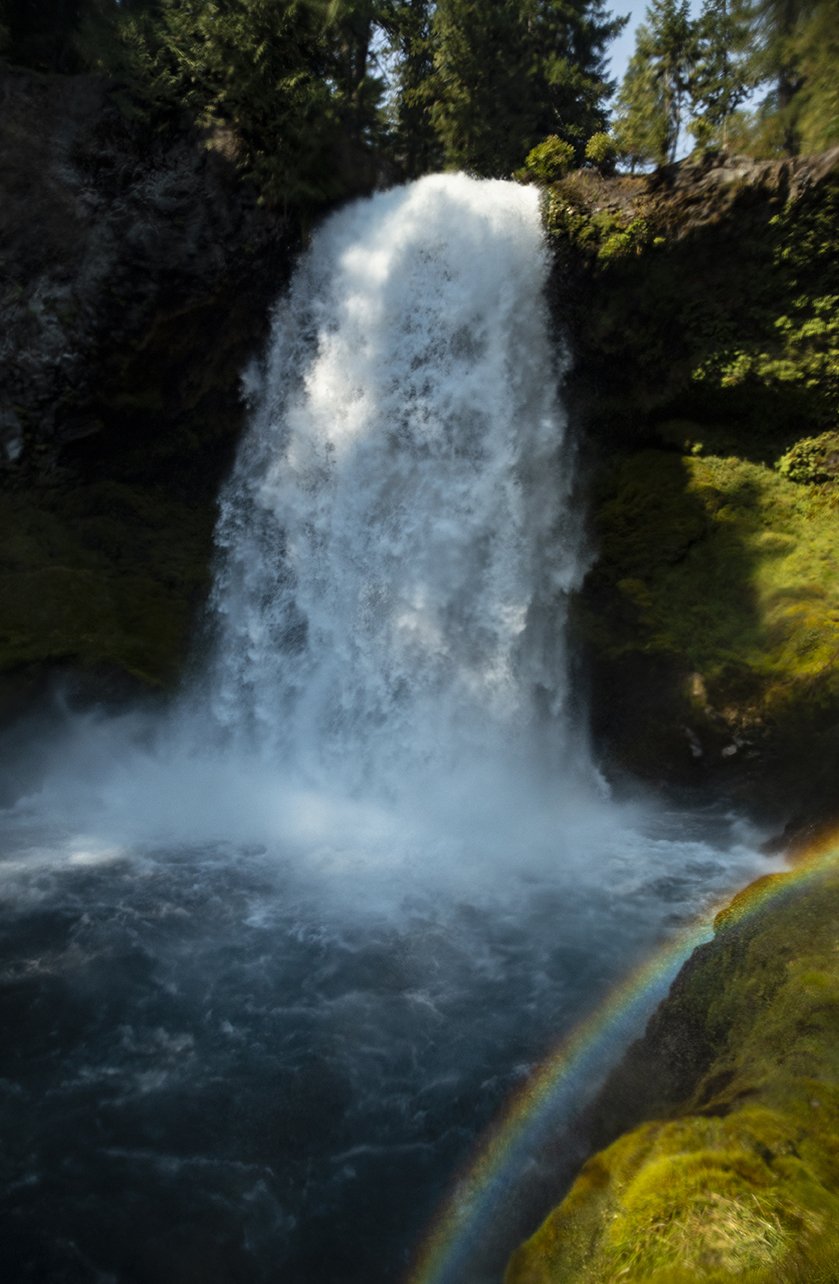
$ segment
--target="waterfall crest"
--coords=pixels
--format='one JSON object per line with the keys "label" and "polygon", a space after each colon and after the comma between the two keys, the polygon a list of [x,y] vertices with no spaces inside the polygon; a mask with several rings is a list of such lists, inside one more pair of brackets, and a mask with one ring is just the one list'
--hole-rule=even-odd
{"label": "waterfall crest", "polygon": [[497,745],[525,747],[539,714],[551,717],[559,740],[567,737],[563,601],[580,574],[580,539],[569,502],[572,469],[556,387],[559,374],[543,293],[548,270],[536,190],[508,183],[441,174],[357,203],[335,214],[318,232],[275,316],[267,360],[251,377],[252,423],[220,505],[217,576],[212,601],[218,636],[209,681],[213,712],[235,742],[313,774],[338,772],[350,782],[424,768],[445,769]]}

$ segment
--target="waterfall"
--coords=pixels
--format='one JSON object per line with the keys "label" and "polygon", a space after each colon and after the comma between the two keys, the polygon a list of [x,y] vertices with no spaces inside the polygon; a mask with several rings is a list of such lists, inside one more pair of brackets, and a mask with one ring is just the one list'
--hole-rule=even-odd
{"label": "waterfall", "polygon": [[564,603],[581,570],[579,530],[569,505],[573,473],[556,383],[561,372],[543,293],[549,268],[542,237],[538,192],[514,184],[443,174],[363,200],[337,213],[320,229],[276,312],[267,360],[247,380],[253,407],[250,428],[221,502],[216,580],[212,600],[218,638],[209,681],[213,713],[236,743],[308,773],[356,782],[452,768],[499,750],[527,753],[538,722],[549,719],[555,744],[568,743]]}

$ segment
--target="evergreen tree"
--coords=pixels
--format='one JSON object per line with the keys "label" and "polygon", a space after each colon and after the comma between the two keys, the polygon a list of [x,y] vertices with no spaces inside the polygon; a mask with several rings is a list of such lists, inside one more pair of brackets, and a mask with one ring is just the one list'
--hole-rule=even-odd
{"label": "evergreen tree", "polygon": [[604,130],[607,122],[606,103],[614,87],[606,78],[606,53],[608,45],[623,28],[628,19],[611,17],[602,0],[531,0],[525,11],[532,62],[533,94],[539,113],[532,126],[533,141],[552,135],[560,136],[574,146],[577,162],[582,163],[588,138]]}
{"label": "evergreen tree", "polygon": [[486,176],[507,177],[528,151],[538,107],[532,97],[531,58],[520,0],[438,0],[435,18],[435,101],[430,112],[448,164]]}
{"label": "evergreen tree", "polygon": [[545,136],[559,136],[573,144],[578,161],[583,161],[586,140],[605,125],[605,103],[612,88],[604,76],[607,41],[623,26],[624,19],[611,19],[602,0],[438,0],[435,23],[436,53],[436,100],[432,114],[448,163],[491,176],[508,176]]}
{"label": "evergreen tree", "polygon": [[663,163],[668,154],[668,136],[666,106],[661,84],[656,76],[654,65],[646,50],[647,33],[639,27],[636,37],[636,48],[631,58],[618,94],[613,130],[618,153],[628,161],[632,170],[638,165]]}
{"label": "evergreen tree", "polygon": [[702,11],[696,27],[695,60],[690,86],[693,115],[691,130],[702,144],[721,142],[725,147],[730,118],[748,95],[753,84],[746,52],[748,41],[748,25],[741,5],[735,0],[704,0]]}
{"label": "evergreen tree", "polygon": [[764,114],[772,116],[779,131],[783,150],[792,156],[798,152],[799,142],[795,119],[796,113],[795,98],[803,84],[798,44],[801,25],[810,7],[810,0],[753,0],[751,8],[752,35],[754,42],[753,66],[756,80],[770,80],[773,86],[770,96],[765,105]]}
{"label": "evergreen tree", "polygon": [[615,131],[621,150],[634,162],[664,164],[675,160],[681,132],[685,104],[695,60],[695,31],[689,15],[688,0],[652,0],[646,11],[646,22],[640,25],[636,34],[636,47],[618,97]]}
{"label": "evergreen tree", "polygon": [[136,3],[92,24],[85,34],[88,49],[96,51],[100,66],[126,87],[136,111],[162,120],[180,117],[185,109],[202,125],[230,127],[242,168],[254,177],[262,193],[275,201],[317,202],[344,194],[349,188],[348,121],[360,129],[358,108],[353,96],[358,88],[349,65],[348,34],[340,25],[347,17],[305,0],[157,0],[152,7]]}
{"label": "evergreen tree", "polygon": [[443,163],[443,150],[432,120],[432,108],[435,97],[435,58],[434,5],[431,0],[392,0],[382,12],[382,22],[387,34],[389,51],[394,59],[393,79],[395,127],[393,145],[398,172],[410,179],[440,168]]}
{"label": "evergreen tree", "polygon": [[374,37],[378,29],[380,5],[377,0],[330,0],[324,31],[327,79],[335,86],[334,102],[347,138],[358,152],[374,145],[378,138],[381,121],[380,107],[384,88],[383,80],[376,74],[373,51]]}
{"label": "evergreen tree", "polygon": [[803,152],[819,151],[839,144],[839,32],[836,12],[829,0],[820,0],[812,6],[797,39],[799,66],[802,82],[797,97],[795,120],[797,140]]}
{"label": "evergreen tree", "polygon": [[837,56],[839,45],[835,0],[753,0],[750,9],[753,77],[756,82],[769,84],[770,89],[757,115],[755,143],[759,150],[794,155],[801,149],[827,146],[839,136],[837,116]]}

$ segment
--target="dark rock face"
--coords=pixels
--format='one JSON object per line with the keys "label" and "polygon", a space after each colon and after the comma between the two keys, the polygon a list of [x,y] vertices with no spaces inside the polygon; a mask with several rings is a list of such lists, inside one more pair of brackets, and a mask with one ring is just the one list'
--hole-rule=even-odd
{"label": "dark rock face", "polygon": [[571,175],[548,193],[545,210],[556,258],[556,311],[571,337],[575,360],[565,394],[584,443],[595,560],[574,612],[577,642],[588,678],[594,737],[612,774],[647,779],[655,788],[694,787],[728,795],[780,827],[836,817],[835,765],[839,751],[839,678],[836,666],[836,481],[831,462],[839,400],[839,334],[834,303],[839,287],[839,148],[820,156],[761,162],[722,157],[677,166],[650,176],[607,179],[587,172]]}
{"label": "dark rock face", "polygon": [[[95,433],[118,434],[121,404],[141,392],[125,387],[128,372],[148,390],[160,390],[160,368],[175,383],[169,342],[162,344],[164,332],[182,336],[195,318],[207,320],[197,350],[187,354],[200,364],[200,347],[224,351],[243,344],[228,310],[237,290],[247,290],[252,340],[259,337],[260,305],[283,280],[289,256],[289,230],[280,217],[265,212],[238,179],[223,142],[187,132],[166,136],[122,113],[106,83],[98,78],[45,76],[6,71],[0,80],[0,143],[4,157],[3,200],[0,215],[6,281],[2,301],[2,384],[0,408],[7,462],[20,471],[41,451],[41,465],[58,462],[67,446]],[[154,407],[172,418],[196,408],[195,372],[181,367],[175,406]],[[160,431],[160,413],[146,428]],[[218,335],[209,326],[215,308]]]}
{"label": "dark rock face", "polygon": [[106,81],[92,76],[62,77],[6,70],[0,73],[0,150],[4,158],[0,212],[3,281],[0,302],[0,516],[4,529],[0,580],[7,606],[0,632],[0,671],[8,691],[27,687],[26,677],[52,667],[120,673],[153,685],[169,681],[178,670],[193,609],[204,593],[215,497],[242,423],[239,374],[264,339],[268,309],[287,276],[299,235],[285,215],[264,209],[237,172],[231,140],[185,129],[164,132],[132,114]]}

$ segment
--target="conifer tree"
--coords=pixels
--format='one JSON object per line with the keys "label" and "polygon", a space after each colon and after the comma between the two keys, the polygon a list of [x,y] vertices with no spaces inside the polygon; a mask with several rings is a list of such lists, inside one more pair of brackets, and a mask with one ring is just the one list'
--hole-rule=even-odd
{"label": "conifer tree", "polygon": [[809,0],[753,0],[751,8],[752,32],[755,44],[753,63],[757,80],[771,80],[773,87],[771,95],[766,105],[781,133],[783,150],[791,155],[797,153],[799,143],[795,121],[794,99],[804,83],[799,62],[797,37],[804,17],[810,7]]}
{"label": "conifer tree", "polygon": [[802,82],[797,95],[795,123],[798,144],[803,152],[820,151],[839,144],[839,22],[833,5],[827,0],[819,0],[813,4],[797,40],[798,63]]}
{"label": "conifer tree", "polygon": [[394,59],[393,79],[395,128],[393,144],[397,169],[406,178],[413,178],[443,167],[443,150],[432,120],[432,108],[435,97],[435,60],[434,5],[432,0],[390,0],[382,12],[382,23],[387,35],[390,52]]}
{"label": "conifer tree", "polygon": [[520,0],[438,0],[435,18],[435,100],[431,115],[449,165],[492,177],[508,176],[527,152],[538,110],[533,95],[531,56]]}
{"label": "conifer tree", "polygon": [[756,82],[769,84],[770,90],[759,111],[756,144],[762,150],[781,151],[792,156],[803,148],[826,146],[839,136],[839,122],[837,118],[837,56],[839,52],[839,28],[834,0],[752,0],[750,11],[753,77]]}
{"label": "conifer tree", "polygon": [[620,147],[632,162],[664,164],[675,160],[681,132],[685,105],[695,58],[695,32],[690,18],[688,0],[651,0],[646,12],[646,20],[636,31],[636,47],[618,97],[615,131]]}
{"label": "conifer tree", "polygon": [[690,84],[691,104],[694,117],[690,130],[701,144],[720,143],[726,145],[730,118],[748,95],[753,84],[747,52],[748,40],[748,26],[742,5],[735,0],[705,0],[695,30],[694,63]]}
{"label": "conifer tree", "polygon": [[578,161],[583,160],[587,139],[605,125],[605,104],[612,88],[605,77],[605,52],[609,40],[622,28],[624,20],[610,17],[602,0],[438,0],[435,23],[436,69],[434,119],[448,163],[493,176],[506,176],[519,166],[527,153],[547,136],[558,136],[573,144]]}
{"label": "conifer tree", "polygon": [[532,58],[533,93],[540,112],[532,127],[535,142],[549,135],[558,135],[574,146],[577,162],[582,163],[588,138],[606,128],[606,103],[613,89],[606,77],[605,57],[608,45],[622,29],[628,19],[611,17],[602,0],[531,0],[523,6]]}

